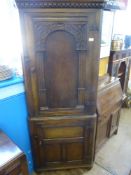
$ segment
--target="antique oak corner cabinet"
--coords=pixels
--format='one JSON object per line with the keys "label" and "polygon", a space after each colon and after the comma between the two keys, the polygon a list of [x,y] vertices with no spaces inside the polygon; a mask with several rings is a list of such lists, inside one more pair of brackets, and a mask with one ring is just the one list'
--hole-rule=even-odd
{"label": "antique oak corner cabinet", "polygon": [[35,168],[38,171],[82,167],[91,168],[93,164],[95,149],[96,118],[96,103],[98,74],[98,62],[100,54],[101,26],[103,9],[118,8],[119,4],[111,1],[77,0],[15,0],[19,9],[21,23],[24,55],[23,56],[23,64],[25,79],[25,83],[30,119],[29,119]]}

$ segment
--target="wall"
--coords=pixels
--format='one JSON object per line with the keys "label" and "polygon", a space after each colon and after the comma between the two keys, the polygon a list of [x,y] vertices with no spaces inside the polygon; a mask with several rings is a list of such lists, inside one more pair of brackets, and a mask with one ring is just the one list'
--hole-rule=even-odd
{"label": "wall", "polygon": [[131,35],[131,23],[129,22],[131,18],[131,0],[128,0],[128,5],[126,10],[117,10],[115,13],[114,24],[113,31],[113,35],[116,34],[127,35]]}
{"label": "wall", "polygon": [[32,161],[31,151],[29,135],[28,130],[28,117],[27,112],[25,95],[22,83],[18,85],[15,85],[3,88],[0,88],[0,129],[4,131],[26,154],[27,160],[28,160],[29,170],[31,174],[33,168]]}

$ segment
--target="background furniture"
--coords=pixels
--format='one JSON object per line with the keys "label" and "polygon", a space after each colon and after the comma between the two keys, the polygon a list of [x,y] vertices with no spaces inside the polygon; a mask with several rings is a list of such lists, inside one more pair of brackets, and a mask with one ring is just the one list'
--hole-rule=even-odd
{"label": "background furniture", "polygon": [[118,78],[113,80],[111,80],[109,76],[105,76],[99,79],[98,93],[97,98],[97,112],[98,116],[97,120],[98,120],[97,124],[97,128],[96,145],[96,151],[98,151],[108,138],[109,139],[110,136],[117,133],[119,123],[121,104],[122,106],[122,91],[120,83]]}
{"label": "background furniture", "polygon": [[29,119],[35,168],[38,171],[82,167],[91,168],[93,164],[95,153],[95,145],[96,123],[97,118],[96,111],[97,86],[98,80],[98,60],[100,56],[101,30],[101,25],[103,9],[118,8],[119,3],[104,1],[90,1],[86,0],[80,1],[59,1],[54,0],[50,1],[46,0],[25,0],[27,1],[17,0],[17,4],[20,10],[21,25],[22,31],[24,56],[23,54],[23,63],[25,79],[25,83],[30,120]]}
{"label": "background furniture", "polygon": [[0,132],[0,175],[20,175],[20,174],[24,175],[28,175],[28,170],[27,165],[26,158],[22,151],[18,148],[18,146],[13,143],[1,130]]}
{"label": "background furniture", "polygon": [[129,77],[130,72],[131,60],[131,49],[127,49],[125,50],[115,51],[111,51],[110,54],[108,68],[108,72],[110,75],[111,76],[120,78],[121,87],[123,91],[123,96],[126,97],[127,90]]}

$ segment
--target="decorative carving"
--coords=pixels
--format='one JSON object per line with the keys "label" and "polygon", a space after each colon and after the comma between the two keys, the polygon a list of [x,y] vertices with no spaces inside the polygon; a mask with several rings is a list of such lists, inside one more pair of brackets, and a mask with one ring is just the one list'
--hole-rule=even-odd
{"label": "decorative carving", "polygon": [[94,2],[89,1],[91,2],[86,1],[82,2],[70,2],[70,1],[68,2],[64,0],[56,0],[52,1],[44,0],[46,1],[42,0],[16,0],[17,6],[20,8],[87,8],[108,9],[116,9],[125,8],[125,4],[124,3],[112,0],[104,1],[105,0],[96,2],[92,1]]}
{"label": "decorative carving", "polygon": [[87,35],[86,37],[87,31],[87,24],[83,23],[83,24],[78,23],[80,24],[61,23],[54,23],[39,22],[35,22],[34,26],[35,30],[36,37],[35,39],[36,49],[37,51],[41,51],[45,50],[46,37],[51,33],[55,31],[62,30],[63,30],[72,34],[74,37],[76,41],[76,50],[87,50]]}

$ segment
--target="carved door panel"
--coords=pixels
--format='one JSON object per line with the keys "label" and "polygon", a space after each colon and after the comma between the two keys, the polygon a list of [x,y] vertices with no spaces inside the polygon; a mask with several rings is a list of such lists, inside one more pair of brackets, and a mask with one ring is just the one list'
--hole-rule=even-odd
{"label": "carved door panel", "polygon": [[24,60],[25,64],[25,72],[28,76],[27,78],[26,85],[27,91],[31,91],[27,94],[28,97],[30,112],[33,115],[37,115],[39,112],[46,116],[52,115],[56,115],[75,114],[86,112],[90,114],[95,114],[97,79],[96,73],[98,69],[97,55],[99,55],[99,50],[97,46],[94,53],[93,51],[94,47],[98,44],[99,40],[98,32],[100,27],[97,22],[99,19],[99,13],[96,19],[96,13],[79,13],[49,13],[42,14],[36,13],[27,13],[25,18],[25,22],[28,26],[28,29],[26,29],[26,42],[27,46],[24,53],[26,53]]}
{"label": "carved door panel", "polygon": [[[87,161],[83,159],[83,146],[84,148],[83,142],[81,143],[77,141],[71,141],[71,140],[66,142],[66,144],[64,140],[60,140],[53,142],[53,141],[49,143],[45,143],[44,139],[42,143],[39,147],[40,150],[42,154],[41,153],[40,157],[42,161],[41,162],[41,166],[40,168],[44,167],[46,168],[58,166],[63,165],[70,165],[77,162],[77,163],[82,164],[82,162],[88,163]],[[55,143],[56,142],[58,143]]]}
{"label": "carved door panel", "polygon": [[[87,24],[85,23],[80,24],[78,23],[60,22],[62,23],[50,22],[35,22],[34,24],[36,43],[35,41],[36,47],[36,62],[37,68],[36,68],[38,80],[39,105],[40,111],[45,111],[51,110],[55,111],[57,109],[68,109],[76,108],[83,109],[84,104],[85,90],[85,66],[86,62],[85,57],[81,58],[80,51],[86,54],[87,46]],[[81,79],[81,74],[83,75],[83,79]],[[57,114],[58,116],[58,111]]]}

